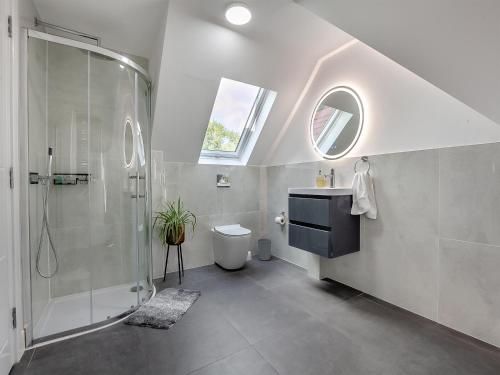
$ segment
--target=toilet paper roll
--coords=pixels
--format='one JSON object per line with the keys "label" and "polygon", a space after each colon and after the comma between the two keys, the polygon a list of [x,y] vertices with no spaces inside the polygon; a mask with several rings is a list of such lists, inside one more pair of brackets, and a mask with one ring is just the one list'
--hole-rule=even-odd
{"label": "toilet paper roll", "polygon": [[283,225],[285,224],[285,217],[282,215],[275,217],[274,221],[278,224]]}

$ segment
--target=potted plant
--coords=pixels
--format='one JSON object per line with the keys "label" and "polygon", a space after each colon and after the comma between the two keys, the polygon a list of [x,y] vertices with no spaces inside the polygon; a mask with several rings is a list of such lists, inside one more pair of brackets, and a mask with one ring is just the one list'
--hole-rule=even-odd
{"label": "potted plant", "polygon": [[192,226],[193,234],[196,226],[196,216],[190,211],[185,209],[180,198],[175,201],[166,203],[164,209],[157,212],[155,218],[153,227],[157,229],[159,238],[163,246],[170,245],[179,245],[183,243],[185,239],[185,227],[188,225]]}

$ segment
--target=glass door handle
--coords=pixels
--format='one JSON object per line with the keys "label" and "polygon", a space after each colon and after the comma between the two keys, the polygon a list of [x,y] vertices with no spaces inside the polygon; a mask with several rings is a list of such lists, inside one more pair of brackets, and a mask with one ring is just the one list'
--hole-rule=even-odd
{"label": "glass door handle", "polygon": [[[131,198],[145,198],[145,193],[141,194],[140,192],[141,188],[141,185],[140,180],[143,180],[145,185],[145,175],[140,175],[140,173],[137,177],[137,175],[129,176],[129,179],[134,180],[135,180],[136,184],[136,193],[131,195]],[[144,189],[145,191],[145,187],[144,185]]]}

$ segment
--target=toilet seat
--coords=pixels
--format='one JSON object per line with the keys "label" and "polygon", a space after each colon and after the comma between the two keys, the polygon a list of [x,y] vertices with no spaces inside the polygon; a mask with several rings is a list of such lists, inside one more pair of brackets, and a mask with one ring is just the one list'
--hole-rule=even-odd
{"label": "toilet seat", "polygon": [[251,230],[245,228],[238,224],[234,224],[232,225],[216,226],[214,227],[214,231],[225,236],[243,236],[251,234]]}

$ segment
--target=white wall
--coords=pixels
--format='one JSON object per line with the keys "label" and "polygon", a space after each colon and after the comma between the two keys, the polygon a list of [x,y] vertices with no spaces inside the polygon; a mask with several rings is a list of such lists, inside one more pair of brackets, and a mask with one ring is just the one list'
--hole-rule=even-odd
{"label": "white wall", "polygon": [[254,0],[247,2],[253,11],[253,21],[241,28],[230,26],[224,18],[225,0],[170,0],[165,42],[154,122],[153,149],[162,150],[167,161],[197,162],[220,80],[222,76],[277,91],[278,95],[249,162],[250,165],[261,165],[263,157],[288,115],[318,58],[329,51],[343,44],[352,38],[289,0],[260,1]]}
{"label": "white wall", "polygon": [[338,85],[347,85],[355,89],[362,99],[365,111],[365,123],[363,131],[357,144],[347,156],[371,155],[500,141],[500,126],[371,48],[359,42],[325,60],[320,68],[288,128],[282,129],[283,137],[275,140],[275,148],[271,148],[266,163],[274,165],[318,160],[322,159],[313,150],[308,133],[310,118],[317,100],[329,89]]}
{"label": "white wall", "polygon": [[488,117],[500,124],[500,67],[500,4],[499,0],[421,0],[417,1],[383,0],[372,1],[360,0],[295,0],[321,17],[379,51]]}
{"label": "white wall", "polygon": [[165,40],[166,30],[168,15],[168,8],[169,0],[165,0],[166,2],[166,10],[160,26],[155,38],[153,41],[154,47],[151,53],[149,61],[149,73],[151,78],[152,84],[152,91],[151,95],[153,112],[152,115],[154,120],[154,115],[156,108],[156,99],[159,92],[159,88],[160,76],[165,74],[165,63],[162,69],[162,61],[164,61],[164,54],[166,53]]}

